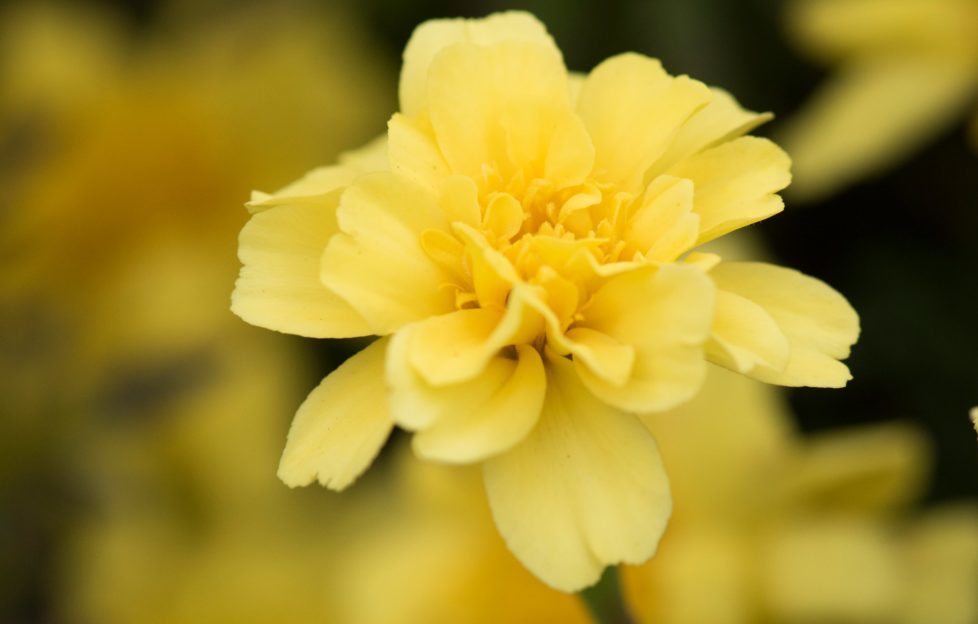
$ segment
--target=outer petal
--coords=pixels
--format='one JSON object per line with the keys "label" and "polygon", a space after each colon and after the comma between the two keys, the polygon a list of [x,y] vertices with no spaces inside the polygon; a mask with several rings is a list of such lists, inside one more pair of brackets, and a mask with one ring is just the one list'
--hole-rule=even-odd
{"label": "outer petal", "polygon": [[759,587],[775,622],[888,622],[899,621],[895,608],[900,589],[900,560],[891,536],[884,525],[866,518],[841,516],[827,519],[816,517],[782,527],[765,536],[765,542],[759,549],[763,555],[758,563]]}
{"label": "outer petal", "polygon": [[333,490],[342,490],[354,481],[370,464],[386,440],[393,425],[388,410],[387,396],[383,389],[384,359],[388,340],[380,339],[355,355],[324,379],[300,407],[292,424],[278,471],[279,478],[291,487],[306,485],[318,478],[321,484]]}
{"label": "outer petal", "polygon": [[765,382],[791,386],[842,387],[851,377],[847,367],[837,360],[846,358],[859,335],[859,317],[843,296],[824,283],[793,270],[762,263],[731,262],[718,264],[710,273],[719,289],[731,292],[752,301],[765,309],[777,323],[791,344],[791,354],[786,368],[781,372],[763,367],[756,368],[750,375]]}
{"label": "outer petal", "polygon": [[448,226],[435,196],[393,174],[379,173],[362,177],[343,194],[337,214],[341,232],[331,239],[322,257],[321,281],[345,299],[368,321],[373,333],[384,335],[407,323],[454,310],[453,292],[444,286],[452,281],[452,275],[427,255],[421,245],[421,234],[429,229],[446,230]]}
{"label": "outer petal", "polygon": [[336,233],[335,212],[341,191],[335,191],[317,200],[269,208],[252,216],[240,233],[238,255],[243,265],[231,299],[231,310],[249,323],[278,331],[319,338],[363,336],[373,333],[362,316],[339,296],[325,287],[319,280],[320,258],[331,236]]}
{"label": "outer petal", "polygon": [[679,163],[668,171],[671,175],[691,179],[695,185],[694,210],[701,217],[699,243],[704,243],[729,232],[772,216],[783,210],[783,201],[776,193],[788,186],[791,180],[790,170],[791,161],[785,152],[769,140],[749,136],[736,139],[699,153]]}
{"label": "outer petal", "polygon": [[680,129],[665,154],[656,162],[651,171],[653,175],[663,172],[676,163],[705,149],[742,136],[774,117],[772,113],[757,113],[743,109],[729,93],[722,89],[711,87],[711,99],[709,104],[695,113]]}
{"label": "outer petal", "polygon": [[434,192],[438,190],[439,181],[450,175],[450,171],[436,143],[430,123],[425,117],[410,118],[396,113],[388,122],[389,153],[392,170],[399,174],[425,187]]}
{"label": "outer petal", "polygon": [[514,293],[505,312],[489,309],[464,309],[420,322],[413,330],[408,347],[409,364],[429,383],[436,385],[446,385],[470,379],[479,374],[490,360],[505,346],[529,342],[542,330],[542,324],[538,314]]}
{"label": "outer petal", "polygon": [[975,65],[942,58],[901,56],[866,59],[842,69],[794,116],[782,134],[782,143],[792,156],[796,180],[791,192],[804,200],[816,200],[840,188],[897,163],[959,117],[972,101],[978,82]]}
{"label": "outer petal", "polygon": [[382,135],[360,148],[343,153],[339,158],[339,164],[314,169],[298,180],[271,194],[253,190],[251,199],[246,205],[251,212],[257,212],[273,206],[320,202],[323,196],[352,183],[357,177],[366,173],[387,170],[387,137]]}
{"label": "outer petal", "polygon": [[542,175],[550,143],[559,123],[570,109],[566,70],[559,54],[553,48],[536,43],[508,41],[488,46],[457,44],[442,51],[432,62],[428,79],[428,110],[440,149],[453,172],[479,179],[485,175],[485,166],[490,167],[505,178],[520,170],[534,168],[524,173],[530,177]]}
{"label": "outer petal", "polygon": [[790,343],[776,322],[764,308],[748,299],[720,289],[716,296],[716,309],[710,341],[707,345],[707,355],[712,362],[741,373],[750,373],[759,365],[779,372],[784,370],[790,358]]}
{"label": "outer petal", "polygon": [[597,330],[625,344],[634,345],[636,355],[630,378],[624,385],[613,385],[589,369],[587,360],[575,359],[575,365],[584,384],[599,398],[621,409],[636,412],[659,411],[670,408],[690,398],[702,384],[706,370],[703,349],[713,316],[714,288],[709,279],[697,268],[679,265],[666,265],[658,269],[651,268],[634,271],[615,277],[598,290],[582,313],[581,326]]}
{"label": "outer petal", "polygon": [[921,495],[931,457],[923,433],[909,426],[892,423],[855,429],[824,433],[810,439],[790,470],[786,470],[782,486],[786,506],[806,512],[811,509],[831,508],[836,511],[865,516],[874,514],[885,516],[907,507]]}
{"label": "outer petal", "polygon": [[419,380],[406,391],[422,392],[429,408],[435,412],[432,426],[416,433],[413,439],[413,448],[419,456],[432,460],[463,463],[477,462],[507,450],[522,440],[537,423],[543,403],[546,386],[546,378],[542,361],[538,352],[530,346],[523,345],[516,348],[517,360],[500,356],[494,357],[479,376],[467,382],[451,386],[434,388]]}
{"label": "outer petal", "polygon": [[548,584],[564,591],[576,591],[597,581],[604,567],[620,562],[641,563],[653,555],[671,509],[668,482],[653,438],[637,419],[601,403],[582,388],[569,361],[549,355],[547,364],[548,386],[541,419],[534,431],[517,447],[484,463],[485,484],[496,524],[511,550],[527,567]]}
{"label": "outer petal", "polygon": [[399,87],[401,112],[408,115],[414,115],[426,109],[426,89],[430,65],[439,52],[453,44],[466,42],[481,45],[487,45],[510,40],[533,42],[547,46],[557,52],[557,47],[541,22],[529,13],[512,11],[492,15],[482,19],[443,19],[426,21],[414,31],[405,49]]}
{"label": "outer petal", "polygon": [[710,91],[706,86],[685,76],[673,77],[667,74],[657,60],[632,53],[612,57],[600,64],[586,78],[578,100],[578,111],[588,128],[596,150],[595,172],[607,181],[620,184],[627,189],[640,189],[645,171],[665,152],[682,124],[710,101]]}

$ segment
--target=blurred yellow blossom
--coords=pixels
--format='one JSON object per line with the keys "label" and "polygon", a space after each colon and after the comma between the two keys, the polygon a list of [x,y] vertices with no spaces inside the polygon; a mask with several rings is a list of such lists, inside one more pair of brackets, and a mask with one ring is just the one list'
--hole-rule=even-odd
{"label": "blurred yellow blossom", "polygon": [[[911,428],[894,424],[825,433],[804,440],[793,429],[781,400],[768,388],[716,369],[699,397],[674,411],[644,418],[662,444],[664,461],[674,487],[675,514],[654,561],[622,570],[624,597],[639,622],[658,623],[825,622],[974,622],[978,612],[978,506],[943,507],[914,518],[907,509],[918,497],[926,477],[928,453],[921,436]],[[720,421],[709,416],[721,409],[726,417]]]}
{"label": "blurred yellow blossom", "polygon": [[771,141],[744,135],[770,116],[745,111],[727,94],[684,76],[672,77],[653,59],[633,53],[612,57],[583,78],[569,77],[560,52],[543,26],[529,14],[512,12],[475,20],[435,20],[420,25],[406,47],[400,82],[400,111],[389,120],[387,136],[273,194],[255,193],[238,249],[243,265],[232,299],[232,310],[254,325],[311,337],[383,336],[326,378],[298,410],[280,466],[279,475],[292,486],[318,481],[333,489],[345,488],[367,467],[395,424],[414,432],[413,450],[424,459],[461,464],[480,463],[495,522],[512,551],[529,569],[553,587],[572,592],[595,582],[607,564],[646,561],[654,552],[670,511],[668,486],[654,440],[632,414],[668,409],[696,395],[710,361],[774,384],[839,387],[850,378],[843,360],[858,335],[858,317],[842,296],[821,282],[791,270],[760,263],[724,262],[716,255],[691,251],[700,245],[782,211],[779,191],[789,184],[789,158]]}
{"label": "blurred yellow blossom", "polygon": [[895,164],[959,118],[974,104],[978,86],[978,0],[795,0],[789,5],[788,30],[799,47],[818,61],[836,67],[827,82],[788,124],[783,133],[783,144],[792,156],[796,180],[791,191],[800,198],[816,199]]}
{"label": "blurred yellow blossom", "polygon": [[[115,14],[98,12],[87,3],[5,3],[0,12],[0,394],[5,398],[0,428],[0,474],[4,478],[3,507],[17,511],[5,517],[0,547],[3,551],[1,604],[48,590],[46,568],[79,501],[74,490],[89,487],[89,469],[124,454],[150,462],[153,427],[131,431],[154,420],[200,421],[194,454],[179,444],[171,451],[212,469],[195,470],[199,488],[231,514],[247,506],[258,484],[281,491],[278,481],[265,479],[276,462],[261,463],[243,444],[207,466],[210,451],[240,425],[272,440],[282,438],[285,424],[274,417],[298,399],[291,391],[277,402],[261,398],[267,386],[231,372],[226,355],[259,359],[255,364],[289,371],[289,384],[308,382],[293,354],[274,356],[250,346],[263,332],[243,326],[227,309],[229,284],[237,270],[235,231],[246,221],[240,207],[256,178],[281,186],[293,174],[377,133],[391,105],[384,68],[353,22],[339,12],[310,3],[247,4],[172,12],[164,25],[154,20],[140,24],[139,35]],[[155,543],[168,554],[201,544],[152,542],[157,521],[141,516],[152,495],[130,490],[131,515],[104,508],[106,522],[119,523],[130,541]],[[224,383],[249,383],[258,387],[240,391],[251,402],[208,406],[226,417],[219,424],[185,402]],[[226,539],[267,543],[259,530]],[[236,423],[249,410],[266,423]],[[320,551],[305,554],[310,569],[325,556]],[[122,569],[119,582],[142,582]],[[108,462],[101,473],[126,472]],[[179,481],[173,472],[159,479]],[[107,450],[118,435],[118,450]],[[130,613],[123,621],[142,621]]]}

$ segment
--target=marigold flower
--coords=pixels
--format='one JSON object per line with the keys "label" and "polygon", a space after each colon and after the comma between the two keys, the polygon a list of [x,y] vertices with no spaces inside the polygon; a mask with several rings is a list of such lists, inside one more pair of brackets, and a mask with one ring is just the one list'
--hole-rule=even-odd
{"label": "marigold flower", "polygon": [[526,13],[505,13],[478,20],[438,20],[421,24],[406,47],[400,85],[400,112],[391,117],[386,137],[335,166],[322,168],[274,195],[257,194],[249,206],[255,213],[240,235],[239,257],[244,264],[232,298],[232,310],[253,324],[311,337],[383,336],[325,379],[298,410],[278,473],[292,487],[317,480],[337,491],[349,485],[370,463],[395,423],[415,433],[412,447],[422,458],[451,463],[483,463],[485,486],[497,525],[514,554],[546,583],[570,592],[594,582],[609,563],[646,561],[653,553],[670,511],[669,490],[654,439],[632,414],[670,409],[696,395],[710,361],[773,384],[839,387],[850,378],[842,362],[858,334],[858,318],[843,297],[823,283],[790,270],[762,263],[721,262],[719,256],[693,250],[708,241],[782,211],[780,192],[790,181],[788,156],[769,140],[743,135],[770,116],[743,111],[729,95],[684,76],[670,77],[656,60],[633,53],[612,57],[583,78],[569,76],[556,45],[539,22]]}
{"label": "marigold flower", "polygon": [[[825,432],[804,438],[795,430],[788,410],[774,389],[716,368],[699,396],[673,411],[643,418],[660,443],[674,491],[675,513],[655,559],[640,567],[624,567],[620,574],[625,600],[635,621],[662,624],[686,622],[829,622],[973,622],[978,615],[978,507],[973,499],[916,513],[912,508],[922,494],[931,460],[924,434],[899,422]],[[720,421],[711,417],[720,409],[727,416]]]}
{"label": "marigold flower", "polygon": [[835,68],[828,80],[789,122],[783,134],[783,143],[793,158],[796,178],[791,194],[803,199],[816,199],[895,164],[966,113],[974,104],[978,78],[978,3],[974,0],[797,0],[789,5],[787,17],[788,31],[800,49],[816,60]]}

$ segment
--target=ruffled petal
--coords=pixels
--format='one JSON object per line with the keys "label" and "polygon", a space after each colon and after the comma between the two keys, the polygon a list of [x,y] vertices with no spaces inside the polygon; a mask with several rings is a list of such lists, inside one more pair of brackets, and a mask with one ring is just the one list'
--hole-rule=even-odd
{"label": "ruffled petal", "polygon": [[610,280],[597,292],[581,313],[583,318],[579,325],[601,332],[635,349],[635,359],[629,379],[622,385],[613,384],[590,369],[586,360],[575,358],[575,365],[584,384],[599,398],[621,409],[636,412],[659,411],[670,408],[688,399],[696,393],[703,381],[707,365],[703,355],[703,346],[708,336],[714,309],[714,286],[702,271],[694,267],[679,265],[666,265],[657,269],[651,267],[622,274]]}
{"label": "ruffled petal", "polygon": [[487,167],[505,179],[521,170],[528,179],[543,175],[549,147],[555,131],[570,109],[566,71],[559,53],[551,47],[531,42],[506,41],[487,46],[460,43],[443,50],[432,62],[428,78],[428,111],[440,149],[453,172],[479,179],[486,175]]}
{"label": "ruffled petal", "polygon": [[742,136],[774,117],[772,113],[758,113],[742,108],[732,95],[720,88],[710,87],[711,99],[708,105],[696,112],[680,129],[666,152],[655,164],[651,170],[652,175],[658,175],[676,163],[703,150]]}
{"label": "ruffled petal", "polygon": [[366,320],[375,334],[385,335],[408,323],[454,310],[454,295],[450,285],[453,279],[452,273],[428,256],[421,245],[422,234],[429,230],[448,230],[448,225],[435,196],[391,173],[379,173],[362,177],[344,192],[337,213],[341,233],[332,237],[323,254],[320,277],[323,283],[346,299]]}
{"label": "ruffled petal", "polygon": [[596,150],[595,173],[605,181],[621,185],[624,189],[637,190],[641,188],[645,171],[664,153],[680,128],[695,112],[710,101],[710,91],[705,85],[686,76],[674,77],[667,74],[658,61],[638,54],[629,53],[613,57],[601,63],[586,78],[577,103],[578,111],[589,131]]}
{"label": "ruffled petal", "polygon": [[426,21],[416,28],[405,49],[399,87],[401,112],[408,115],[414,115],[426,109],[427,82],[431,63],[438,53],[454,44],[466,42],[481,45],[488,45],[509,40],[532,42],[549,47],[557,51],[556,45],[543,24],[532,15],[525,12],[512,11],[494,14],[482,19],[442,19]]}
{"label": "ruffled petal", "polygon": [[776,322],[764,308],[748,299],[724,290],[718,290],[716,297],[716,309],[711,334],[711,339],[707,344],[706,352],[709,360],[736,372],[748,374],[759,365],[775,371],[784,371],[790,356],[790,343]]}
{"label": "ruffled petal", "polygon": [[597,581],[604,567],[621,562],[640,563],[652,556],[669,517],[671,506],[668,483],[653,437],[636,418],[601,403],[581,387],[570,361],[556,356],[547,356],[547,392],[539,424],[520,445],[484,463],[485,486],[496,523],[510,549],[523,564],[549,585],[564,591],[576,591]]}
{"label": "ruffled petal", "polygon": [[973,63],[958,63],[942,57],[900,57],[867,58],[840,69],[789,122],[779,140],[792,157],[796,181],[791,190],[792,196],[805,201],[814,201],[850,184],[898,163],[960,117],[973,101],[978,85],[978,71]]}
{"label": "ruffled petal", "polygon": [[789,386],[843,387],[851,377],[847,367],[839,361],[847,357],[859,334],[859,317],[843,296],[823,282],[790,269],[763,263],[730,262],[717,265],[710,273],[718,288],[746,298],[764,308],[776,322],[790,342],[790,356],[784,371],[758,366],[751,372],[751,376],[766,382]]}
{"label": "ruffled petal", "polygon": [[[522,345],[516,348],[516,359],[496,355],[477,377],[463,383],[435,388],[418,379],[410,386],[403,388],[394,387],[395,396],[400,392],[413,392],[421,394],[413,398],[413,402],[423,401],[431,414],[431,426],[417,432],[413,439],[413,448],[418,455],[426,459],[457,463],[467,463],[480,461],[507,450],[522,440],[535,425],[541,412],[546,386],[544,367],[539,353],[530,346]],[[399,397],[394,400],[395,405],[410,404]]]}
{"label": "ruffled petal", "polygon": [[251,217],[240,233],[238,255],[243,265],[231,298],[231,310],[250,324],[278,331],[316,338],[336,338],[368,335],[374,333],[363,317],[342,298],[322,284],[319,278],[320,257],[329,240],[337,231],[335,216],[341,189],[314,200],[310,199],[299,203],[266,208]]}
{"label": "ruffled petal", "polygon": [[324,379],[300,407],[293,421],[278,471],[279,478],[291,487],[306,485],[316,479],[327,488],[338,491],[347,487],[369,466],[386,440],[393,426],[383,385],[386,339],[380,339],[352,357]]}
{"label": "ruffled petal", "polygon": [[782,149],[767,139],[745,136],[706,150],[680,162],[668,171],[671,175],[692,180],[695,186],[694,210],[701,218],[698,244],[704,243],[734,230],[767,218],[783,210],[783,201],[776,193],[788,186],[791,180],[789,157]]}
{"label": "ruffled petal", "polygon": [[432,191],[437,191],[440,181],[450,175],[450,171],[437,145],[430,122],[424,117],[407,117],[401,114],[395,114],[388,123],[389,156],[392,170],[402,176]]}

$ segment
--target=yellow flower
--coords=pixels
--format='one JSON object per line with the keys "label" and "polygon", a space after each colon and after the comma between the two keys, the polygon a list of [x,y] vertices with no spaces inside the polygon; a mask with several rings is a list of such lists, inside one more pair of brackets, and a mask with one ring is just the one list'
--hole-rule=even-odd
{"label": "yellow flower", "polygon": [[778,192],[789,183],[789,159],[773,142],[742,135],[769,117],[742,110],[730,96],[686,77],[671,77],[656,60],[629,53],[609,59],[582,78],[568,76],[559,51],[541,24],[526,13],[505,13],[478,20],[439,20],[420,25],[406,47],[400,83],[401,110],[389,120],[387,136],[332,167],[321,168],[274,195],[256,194],[250,205],[254,214],[240,235],[239,256],[244,264],[232,298],[232,310],[252,324],[311,337],[383,336],[324,380],[297,412],[278,474],[292,487],[318,480],[334,490],[346,487],[367,467],[395,423],[412,432],[414,451],[423,458],[450,463],[481,463],[495,522],[514,554],[546,583],[569,592],[595,582],[609,563],[646,561],[652,555],[670,512],[669,491],[655,442],[633,414],[668,409],[696,395],[710,361],[775,384],[839,387],[850,378],[842,360],[858,334],[858,319],[844,298],[824,284],[791,270],[760,263],[726,262],[695,247],[782,210]]}
{"label": "yellow flower", "polygon": [[782,138],[785,147],[792,156],[796,180],[791,192],[804,199],[816,199],[895,164],[963,115],[968,106],[972,106],[978,83],[978,3],[974,0],[795,0],[788,14],[788,30],[800,48],[819,61],[838,68],[808,104],[790,120]]}
{"label": "yellow flower", "polygon": [[[792,429],[786,408],[771,389],[716,369],[699,397],[672,412],[644,417],[662,445],[664,461],[673,485],[676,512],[655,559],[646,565],[622,569],[623,595],[638,622],[665,624],[693,622],[824,622],[967,623],[978,617],[978,509],[973,503],[938,508],[913,518],[907,508],[920,495],[929,459],[922,435],[909,427],[893,424],[820,434],[804,440]],[[711,417],[722,409],[724,419]]]}

